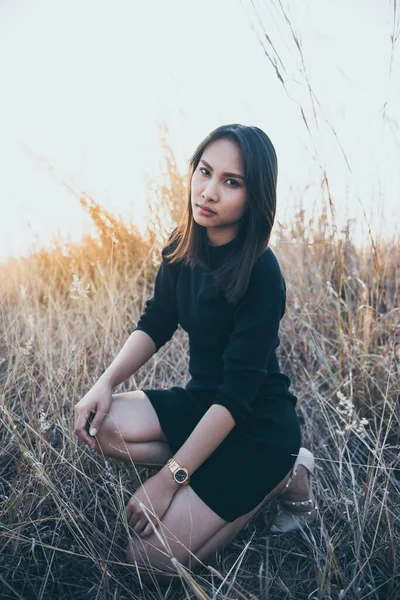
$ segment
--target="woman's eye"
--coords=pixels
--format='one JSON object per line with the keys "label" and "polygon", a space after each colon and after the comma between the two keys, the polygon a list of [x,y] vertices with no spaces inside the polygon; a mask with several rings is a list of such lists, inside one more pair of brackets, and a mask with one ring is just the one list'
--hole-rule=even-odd
{"label": "woman's eye", "polygon": [[[202,174],[206,176],[209,174],[208,169],[207,169],[203,167],[199,169]],[[238,182],[232,179],[229,179],[226,181],[233,182],[234,185],[229,185],[229,187],[237,187],[239,185]],[[203,173],[203,171],[205,171],[208,173]]]}

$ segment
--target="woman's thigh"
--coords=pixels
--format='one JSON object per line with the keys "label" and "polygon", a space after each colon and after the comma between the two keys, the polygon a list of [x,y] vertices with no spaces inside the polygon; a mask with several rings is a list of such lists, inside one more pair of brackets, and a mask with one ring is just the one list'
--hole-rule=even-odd
{"label": "woman's thigh", "polygon": [[116,441],[120,441],[136,443],[158,441],[167,442],[165,435],[161,429],[157,414],[145,393],[140,390],[130,392],[126,392],[112,395],[112,402],[97,434],[97,439],[100,444],[105,437],[109,441],[111,437]]}

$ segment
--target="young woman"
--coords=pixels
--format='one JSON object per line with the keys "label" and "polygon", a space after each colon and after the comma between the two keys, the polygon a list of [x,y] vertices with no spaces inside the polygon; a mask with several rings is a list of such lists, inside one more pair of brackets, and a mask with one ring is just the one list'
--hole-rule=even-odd
{"label": "young woman", "polygon": [[[301,446],[300,426],[295,409],[297,398],[289,389],[291,379],[281,372],[275,352],[280,342],[277,330],[285,311],[286,287],[276,256],[268,245],[276,210],[277,157],[269,137],[257,127],[233,124],[218,127],[201,142],[190,161],[188,202],[181,223],[175,228],[163,250],[152,297],[148,301],[136,327],[119,354],[94,386],[75,407],[75,433],[91,447],[105,454],[148,466],[158,465],[163,467],[140,486],[127,504],[127,519],[134,533],[128,547],[127,560],[153,570],[161,582],[176,572],[170,560],[170,553],[183,564],[192,569],[207,563],[241,530],[266,501],[280,493],[282,508],[270,531],[277,534],[290,531],[315,520],[316,506],[309,489],[308,474],[313,472],[313,455]],[[112,395],[112,389],[134,373],[171,338],[179,323],[188,334],[190,347],[189,381],[184,388],[177,386],[167,389],[145,389]],[[95,412],[89,431],[88,419]]]}

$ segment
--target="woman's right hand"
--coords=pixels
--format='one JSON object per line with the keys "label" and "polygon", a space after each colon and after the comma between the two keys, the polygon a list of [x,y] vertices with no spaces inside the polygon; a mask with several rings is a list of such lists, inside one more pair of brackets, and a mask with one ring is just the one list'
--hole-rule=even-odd
{"label": "woman's right hand", "polygon": [[[100,378],[81,400],[74,407],[75,414],[74,433],[84,442],[92,448],[96,447],[96,443],[93,437],[99,430],[103,420],[108,411],[110,405],[112,401],[112,385],[105,379]],[[91,413],[95,413],[94,417],[90,425],[90,431],[88,419]]]}

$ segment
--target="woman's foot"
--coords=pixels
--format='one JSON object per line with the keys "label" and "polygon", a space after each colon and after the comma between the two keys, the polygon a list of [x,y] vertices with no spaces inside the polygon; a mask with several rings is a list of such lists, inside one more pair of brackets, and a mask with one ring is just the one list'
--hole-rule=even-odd
{"label": "woman's foot", "polygon": [[304,448],[301,448],[284,491],[280,497],[280,501],[282,508],[276,517],[270,529],[270,533],[277,534],[285,533],[299,529],[314,522],[317,517],[317,507],[315,499],[313,498],[309,478],[314,473],[314,458],[311,452]]}

